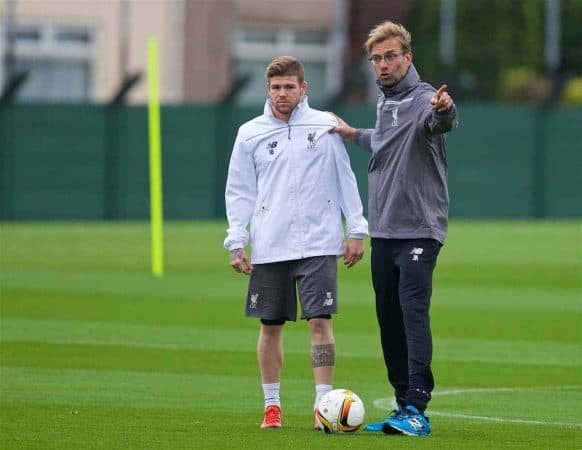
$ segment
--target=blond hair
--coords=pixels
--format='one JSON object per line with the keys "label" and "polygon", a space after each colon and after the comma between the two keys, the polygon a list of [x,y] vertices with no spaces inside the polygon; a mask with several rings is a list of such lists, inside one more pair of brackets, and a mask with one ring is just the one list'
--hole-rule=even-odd
{"label": "blond hair", "polygon": [[395,38],[400,42],[403,52],[407,53],[411,51],[411,36],[404,26],[388,20],[375,26],[370,32],[367,40],[363,46],[366,52],[370,55],[373,47],[376,44],[390,38]]}
{"label": "blond hair", "polygon": [[297,76],[299,84],[303,83],[305,76],[304,68],[301,62],[292,56],[281,56],[274,59],[266,68],[265,75],[268,82],[272,77],[279,76]]}

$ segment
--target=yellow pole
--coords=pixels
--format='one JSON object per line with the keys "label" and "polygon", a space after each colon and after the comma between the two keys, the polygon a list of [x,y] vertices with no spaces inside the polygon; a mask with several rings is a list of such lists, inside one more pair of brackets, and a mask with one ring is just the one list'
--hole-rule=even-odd
{"label": "yellow pole", "polygon": [[164,272],[163,255],[163,216],[162,193],[162,169],[161,146],[161,129],[158,84],[158,45],[157,38],[152,36],[148,40],[148,115],[149,149],[150,187],[151,245],[151,254],[152,274],[156,277],[162,277]]}

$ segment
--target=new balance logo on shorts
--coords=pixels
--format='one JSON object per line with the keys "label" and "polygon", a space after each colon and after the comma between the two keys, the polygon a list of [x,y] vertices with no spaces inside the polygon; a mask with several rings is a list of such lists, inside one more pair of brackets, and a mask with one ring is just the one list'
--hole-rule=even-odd
{"label": "new balance logo on shorts", "polygon": [[412,261],[419,261],[419,254],[420,256],[423,252],[423,248],[413,248],[410,253],[412,256],[413,254]]}
{"label": "new balance logo on shorts", "polygon": [[333,305],[334,299],[332,298],[332,294],[331,292],[327,292],[326,294],[326,298],[323,303],[323,306],[331,306]]}

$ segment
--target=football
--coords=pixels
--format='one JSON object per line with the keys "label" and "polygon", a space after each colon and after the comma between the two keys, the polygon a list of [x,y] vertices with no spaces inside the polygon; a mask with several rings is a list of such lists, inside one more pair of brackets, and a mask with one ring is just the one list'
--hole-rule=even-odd
{"label": "football", "polygon": [[323,395],[320,400],[315,413],[322,425],[325,433],[353,432],[357,431],[364,422],[365,412],[364,404],[358,395],[347,389],[335,389]]}

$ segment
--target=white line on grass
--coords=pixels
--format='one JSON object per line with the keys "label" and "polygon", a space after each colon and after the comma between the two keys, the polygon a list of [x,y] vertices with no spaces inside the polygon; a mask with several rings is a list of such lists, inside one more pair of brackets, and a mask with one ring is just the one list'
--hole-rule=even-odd
{"label": "white line on grass", "polygon": [[[499,417],[474,415],[436,411],[431,409],[429,415],[470,420],[529,425],[542,425],[572,428],[582,428],[582,424],[578,423],[573,423],[520,419],[507,419]],[[565,385],[561,386],[542,386],[520,387],[477,388],[463,388],[434,391],[433,396],[442,396],[478,393],[508,392],[525,391],[564,390],[581,390],[582,386],[572,385]],[[394,398],[384,398],[376,399],[373,403],[376,408],[386,410],[392,409],[396,406]]]}
{"label": "white line on grass", "polygon": [[499,417],[485,416],[469,415],[467,414],[451,413],[436,411],[431,410],[428,415],[444,417],[464,419],[470,420],[517,424],[532,425],[544,425],[571,428],[582,428],[582,424],[576,423],[555,422],[535,420],[517,419],[508,419]]}
{"label": "white line on grass", "polygon": [[530,391],[561,390],[582,390],[582,386],[574,385],[557,385],[553,386],[541,386],[519,387],[507,387],[485,388],[462,388],[443,390],[438,390],[433,392],[432,396],[439,396],[458,395],[468,393],[482,393],[505,392]]}

